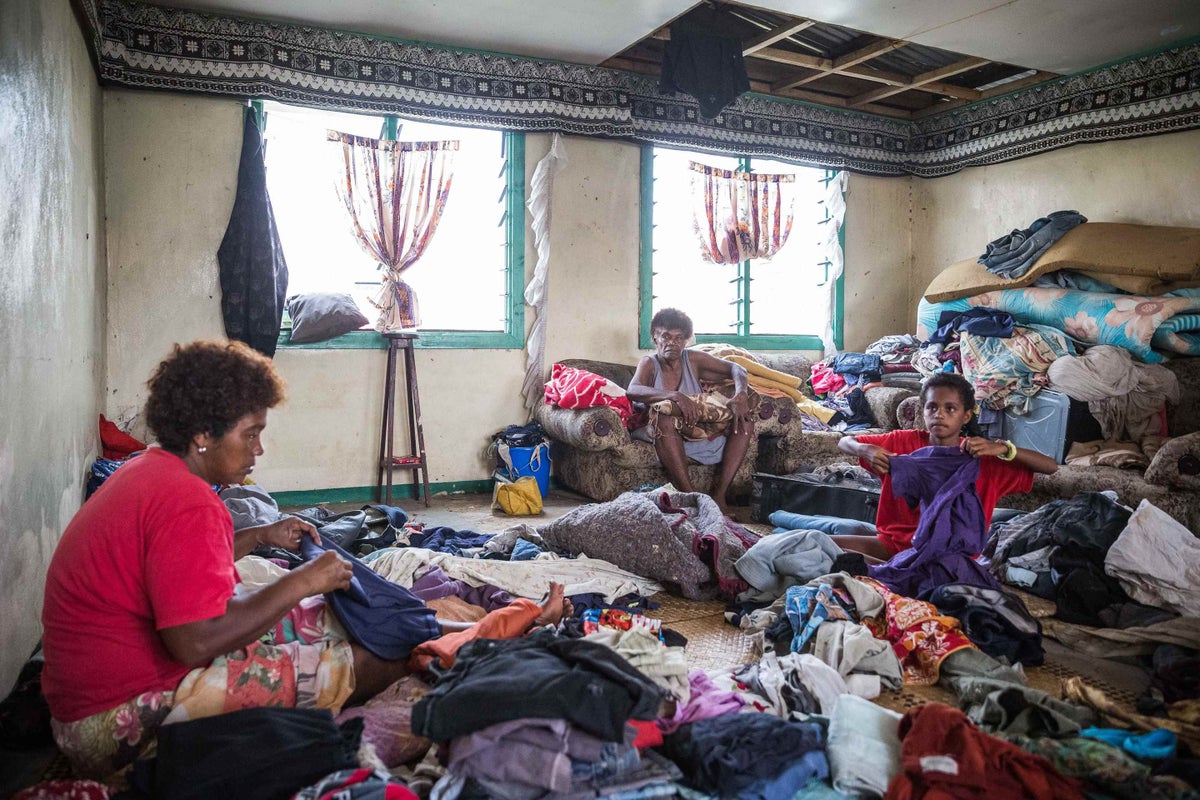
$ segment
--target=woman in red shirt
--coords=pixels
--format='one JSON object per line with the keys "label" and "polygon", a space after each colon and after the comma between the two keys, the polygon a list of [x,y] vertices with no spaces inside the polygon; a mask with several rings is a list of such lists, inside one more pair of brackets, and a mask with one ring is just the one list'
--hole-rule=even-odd
{"label": "woman in red shirt", "polygon": [[[234,562],[261,544],[297,550],[303,536],[318,537],[312,525],[290,516],[265,526],[234,531],[231,516],[212,487],[243,483],[263,451],[261,439],[268,411],[283,399],[283,385],[270,360],[238,342],[200,342],[176,347],[151,376],[145,417],[160,444],[124,465],[82,506],[63,534],[47,572],[43,611],[45,666],[41,677],[56,741],[81,776],[103,777],[133,761],[155,738],[158,725],[247,707],[294,706],[338,709],[370,698],[410,671],[405,660],[384,660],[352,641],[326,617],[319,595],[350,586],[352,566],[335,552],[325,552],[269,584],[249,592],[239,585]],[[559,584],[552,584],[550,598],[541,608],[527,601],[518,610],[537,624],[556,621],[571,610]],[[470,624],[438,621],[427,628],[431,639]]]}
{"label": "woman in red shirt", "polygon": [[861,465],[882,478],[882,490],[876,518],[877,535],[836,535],[831,538],[843,549],[856,551],[883,561],[910,547],[919,519],[919,511],[893,495],[889,470],[889,459],[928,446],[957,446],[971,455],[982,459],[976,486],[987,525],[999,499],[1008,494],[1031,491],[1034,473],[1053,474],[1058,468],[1054,460],[1038,452],[1016,447],[1007,441],[962,435],[975,410],[974,388],[963,376],[952,373],[938,373],[924,381],[921,392],[925,430],[899,430],[877,435],[847,436],[839,441],[839,450],[859,459]]}

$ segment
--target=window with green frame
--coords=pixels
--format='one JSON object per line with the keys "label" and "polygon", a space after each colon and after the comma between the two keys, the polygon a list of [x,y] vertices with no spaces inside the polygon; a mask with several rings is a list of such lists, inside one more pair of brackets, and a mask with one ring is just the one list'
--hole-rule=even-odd
{"label": "window with green frame", "polygon": [[[641,225],[639,347],[652,350],[649,325],[654,312],[664,307],[677,307],[692,317],[697,342],[726,342],[750,349],[822,349],[821,336],[830,315],[828,265],[821,243],[825,240],[828,215],[823,204],[828,184],[836,172],[756,158],[715,155],[647,145],[642,150],[641,175]],[[754,259],[731,265],[713,264],[702,260],[694,229],[689,160],[725,169],[796,176],[793,225],[786,245],[771,259]],[[838,278],[834,286],[833,330],[837,345],[841,344],[842,279]]]}
{"label": "window with green frame", "polygon": [[[379,313],[367,300],[379,286],[379,266],[359,245],[350,230],[348,215],[335,190],[335,181],[341,177],[341,148],[325,139],[326,130],[408,141],[457,140],[461,144],[455,157],[453,181],[443,217],[425,254],[404,274],[417,295],[422,321],[417,347],[498,349],[521,348],[524,343],[524,134],[423,122],[400,118],[322,111],[268,102],[264,104],[267,181],[289,271],[289,295],[310,292],[342,292],[350,294],[371,323]],[[387,342],[372,330],[353,332],[328,342],[292,345],[286,318],[280,347],[327,349],[384,348]]]}

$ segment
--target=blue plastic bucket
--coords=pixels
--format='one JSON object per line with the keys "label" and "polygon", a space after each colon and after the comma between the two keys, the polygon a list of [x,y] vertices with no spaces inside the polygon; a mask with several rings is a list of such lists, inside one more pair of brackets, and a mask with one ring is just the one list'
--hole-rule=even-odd
{"label": "blue plastic bucket", "polygon": [[533,476],[536,480],[543,499],[548,494],[551,465],[549,445],[544,443],[533,447],[509,447],[509,454],[512,464],[512,468],[509,472],[512,480],[525,476]]}

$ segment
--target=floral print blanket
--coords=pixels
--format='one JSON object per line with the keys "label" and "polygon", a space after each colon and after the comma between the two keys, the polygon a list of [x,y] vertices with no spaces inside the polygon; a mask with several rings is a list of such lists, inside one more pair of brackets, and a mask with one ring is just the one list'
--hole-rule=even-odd
{"label": "floral print blanket", "polygon": [[919,302],[917,335],[924,340],[936,329],[939,315],[945,310],[965,310],[971,307],[987,307],[1010,313],[1019,324],[1039,324],[1060,330],[1081,344],[1108,344],[1128,349],[1137,359],[1147,363],[1157,363],[1165,360],[1159,351],[1189,355],[1200,355],[1200,289],[1183,289],[1158,297],[1093,292],[1060,288],[1031,287],[992,291],[953,301],[930,303],[923,299]]}

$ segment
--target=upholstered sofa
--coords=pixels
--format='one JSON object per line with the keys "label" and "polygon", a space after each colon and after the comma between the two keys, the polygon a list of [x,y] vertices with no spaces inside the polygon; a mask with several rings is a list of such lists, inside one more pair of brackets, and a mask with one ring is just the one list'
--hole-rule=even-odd
{"label": "upholstered sofa", "polygon": [[[651,483],[664,483],[667,478],[650,443],[632,439],[615,411],[606,407],[572,410],[542,404],[533,413],[552,440],[553,475],[557,483],[598,501],[607,501],[626,491]],[[830,442],[834,453],[841,434],[804,431],[794,403],[786,398],[763,397],[756,413],[756,434],[732,484],[731,495],[748,497],[754,471],[783,474],[832,460],[825,457]],[[914,393],[911,388],[886,386],[869,389],[866,398],[879,429],[894,429],[899,404]],[[636,365],[576,359],[560,362],[566,365],[596,373],[625,388],[631,382]],[[804,357],[788,354],[754,354],[763,365],[808,381],[812,362]],[[690,464],[688,473],[696,487],[707,489],[715,483],[717,466]]]}

